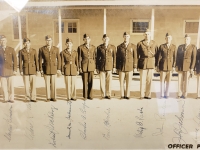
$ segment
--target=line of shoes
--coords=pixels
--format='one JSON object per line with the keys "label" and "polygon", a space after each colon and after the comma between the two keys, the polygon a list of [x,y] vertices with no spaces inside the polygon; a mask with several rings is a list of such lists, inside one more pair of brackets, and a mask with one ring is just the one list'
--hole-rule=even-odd
{"label": "line of shoes", "polygon": [[3,103],[8,103],[6,102],[14,103],[14,101],[12,100],[5,101],[4,99]]}

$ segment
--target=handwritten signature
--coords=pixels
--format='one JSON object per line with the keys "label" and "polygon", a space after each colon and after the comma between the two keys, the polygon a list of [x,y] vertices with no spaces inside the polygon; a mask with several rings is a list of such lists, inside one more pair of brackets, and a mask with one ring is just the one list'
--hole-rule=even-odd
{"label": "handwritten signature", "polygon": [[8,123],[8,129],[6,133],[5,132],[4,137],[6,137],[6,138],[10,143],[11,140],[13,127],[12,126],[12,112],[13,114],[12,109],[13,109],[12,104],[9,109],[9,114],[5,114],[6,116],[6,118],[2,118]]}
{"label": "handwritten signature", "polygon": [[139,112],[140,113],[139,116],[134,117],[139,121],[136,121],[136,125],[138,126],[137,130],[134,136],[137,138],[143,138],[146,136],[143,136],[144,130],[148,129],[144,127],[143,122],[144,118],[143,113],[143,107],[139,108],[141,109],[137,109]]}
{"label": "handwritten signature", "polygon": [[86,111],[87,113],[86,108],[90,108],[86,105],[86,101],[85,100],[82,104],[82,108],[80,108],[81,114],[82,112],[81,116],[83,120],[82,124],[80,121],[79,124],[84,128],[82,130],[80,129],[79,128],[80,136],[85,140],[87,136],[86,133],[87,129],[86,116]]}
{"label": "handwritten signature", "polygon": [[49,129],[50,141],[49,139],[49,144],[53,146],[55,149],[56,147],[56,134],[60,134],[55,130],[55,126],[54,122],[55,124],[54,115],[55,111],[56,111],[59,109],[57,108],[52,105],[51,106],[51,110],[48,112],[49,124],[45,126]]}
{"label": "handwritten signature", "polygon": [[71,117],[71,106],[72,102],[71,101],[67,101],[67,105],[69,105],[69,110],[68,108],[69,112],[68,110],[67,114],[69,116],[65,117],[69,120],[69,123],[67,127],[68,131],[68,135],[65,137],[69,137],[67,138],[71,139],[71,131],[72,125],[71,127],[72,122]]}
{"label": "handwritten signature", "polygon": [[26,123],[27,121],[25,131],[25,135],[28,139],[33,140],[34,138],[34,130],[33,119],[32,108],[31,103],[27,103],[27,110],[28,108],[27,115]]}
{"label": "handwritten signature", "polygon": [[[174,123],[173,125],[174,129],[174,133],[178,136],[177,137],[173,137],[172,140],[174,143],[179,144],[186,144],[185,140],[183,138],[183,134],[187,134],[188,133],[184,126],[183,127],[184,115],[184,109],[185,101],[183,101],[182,108],[180,116],[175,115],[175,116],[178,120],[179,121],[178,123]],[[179,102],[181,102],[180,100]]]}
{"label": "handwritten signature", "polygon": [[198,137],[199,130],[200,122],[200,110],[199,108],[199,112],[197,116],[195,116],[194,120],[193,118],[194,122],[198,125],[197,126],[195,129],[195,138],[194,139],[197,144],[199,138]]}
{"label": "handwritten signature", "polygon": [[105,110],[107,111],[103,112],[106,114],[106,119],[104,119],[104,123],[106,131],[107,132],[102,134],[104,138],[106,138],[108,141],[110,137],[110,125],[111,127],[110,122],[110,108],[109,108]]}

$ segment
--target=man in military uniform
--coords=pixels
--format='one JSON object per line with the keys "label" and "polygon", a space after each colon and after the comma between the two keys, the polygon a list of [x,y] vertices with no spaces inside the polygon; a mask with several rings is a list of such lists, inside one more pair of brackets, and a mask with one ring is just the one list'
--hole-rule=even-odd
{"label": "man in military uniform", "polygon": [[9,102],[13,103],[14,101],[14,82],[13,75],[16,75],[17,71],[17,60],[15,50],[12,48],[7,46],[7,41],[6,36],[2,35],[0,37],[0,45],[1,43],[0,52],[0,77],[1,85],[3,92],[3,98],[4,102]]}
{"label": "man in military uniform", "polygon": [[61,63],[59,51],[58,47],[52,46],[52,37],[48,35],[46,37],[45,35],[46,45],[40,48],[39,51],[39,68],[42,75],[44,76],[46,89],[46,98],[47,98],[46,102],[47,102],[51,101],[49,100],[56,101],[56,80],[57,74],[60,75],[61,73],[60,68],[61,70]]}
{"label": "man in military uniform", "polygon": [[[165,36],[166,43],[161,45],[160,44],[158,58],[157,69],[158,73],[160,70],[160,89],[161,97],[159,98],[168,98],[169,96],[169,90],[172,74],[175,70],[176,54],[176,47],[175,45],[171,43],[172,39],[172,38],[171,34],[167,33],[166,34],[166,38]],[[166,83],[166,88],[165,85],[165,81]]]}
{"label": "man in military uniform", "polygon": [[84,34],[83,37],[84,44],[83,44],[79,46],[77,51],[78,51],[79,70],[81,74],[82,72],[83,88],[83,94],[84,100],[88,99],[92,100],[93,98],[93,79],[94,73],[96,66],[95,60],[96,58],[96,50],[95,46],[91,45],[90,42],[91,40],[89,35],[88,34]]}
{"label": "man in military uniform", "polygon": [[102,44],[97,47],[97,54],[96,65],[97,71],[99,74],[100,80],[100,84],[101,94],[102,98],[105,98],[110,99],[111,97],[111,90],[112,76],[112,72],[115,72],[116,70],[116,49],[114,45],[109,44],[110,37],[109,39],[108,35],[104,34],[102,40],[103,40],[103,44]]}
{"label": "man in military uniform", "polygon": [[66,49],[64,49],[61,53],[61,69],[62,73],[64,76],[64,78],[66,89],[67,100],[76,100],[76,77],[79,73],[78,62],[78,55],[77,51],[72,49],[73,45],[73,43],[71,39],[67,38],[66,41]]}
{"label": "man in military uniform", "polygon": [[197,50],[195,45],[191,44],[191,38],[187,33],[185,36],[185,44],[179,45],[178,50],[177,48],[176,66],[176,70],[178,73],[178,99],[181,98],[187,98],[187,91],[189,80],[190,75],[193,75],[194,71],[195,64],[196,60],[196,54]]}
{"label": "man in military uniform", "polygon": [[155,41],[151,40],[151,33],[149,29],[146,29],[145,33],[144,34],[144,39],[137,44],[138,65],[138,67],[140,74],[140,99],[144,99],[143,98],[147,99],[151,99],[151,92],[152,78],[154,70],[156,66],[156,62],[157,58],[158,47]]}
{"label": "man in military uniform", "polygon": [[37,71],[39,74],[38,56],[36,50],[32,48],[31,47],[30,39],[26,38],[24,38],[23,41],[24,47],[23,49],[19,51],[19,69],[20,73],[23,77],[23,79],[25,87],[25,97],[26,101],[31,101],[36,102],[36,75]]}
{"label": "man in military uniform", "polygon": [[[124,38],[124,42],[118,46],[117,45],[116,62],[116,68],[118,73],[119,73],[120,91],[121,99],[129,99],[130,93],[130,85],[132,80],[133,70],[135,71],[135,69],[137,66],[137,53],[136,46],[133,44],[129,42],[130,38],[130,34],[126,32],[124,32],[123,37]],[[124,80],[126,80],[126,88],[124,91]]]}

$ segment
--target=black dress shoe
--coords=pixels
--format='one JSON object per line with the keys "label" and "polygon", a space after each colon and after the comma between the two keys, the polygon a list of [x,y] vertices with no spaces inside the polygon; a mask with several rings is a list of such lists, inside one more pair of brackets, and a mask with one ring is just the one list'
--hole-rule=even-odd
{"label": "black dress shoe", "polygon": [[180,98],[184,98],[183,94],[181,97],[180,95]]}
{"label": "black dress shoe", "polygon": [[71,100],[76,101],[76,98],[71,98]]}
{"label": "black dress shoe", "polygon": [[105,96],[106,99],[111,99],[111,97],[109,96]]}
{"label": "black dress shoe", "polygon": [[146,99],[151,99],[151,97],[143,97]]}
{"label": "black dress shoe", "polygon": [[131,99],[128,97],[126,97],[126,99]]}
{"label": "black dress shoe", "polygon": [[10,100],[7,102],[14,103],[14,101],[12,100]]}
{"label": "black dress shoe", "polygon": [[31,102],[37,102],[37,100],[31,100]]}
{"label": "black dress shoe", "polygon": [[93,98],[92,97],[88,97],[88,99],[93,100]]}
{"label": "black dress shoe", "polygon": [[54,98],[51,98],[51,101],[55,101],[53,102],[58,101]]}
{"label": "black dress shoe", "polygon": [[165,99],[168,99],[169,97],[170,96],[165,96]]}
{"label": "black dress shoe", "polygon": [[51,99],[46,99],[46,102],[49,102],[50,100]]}

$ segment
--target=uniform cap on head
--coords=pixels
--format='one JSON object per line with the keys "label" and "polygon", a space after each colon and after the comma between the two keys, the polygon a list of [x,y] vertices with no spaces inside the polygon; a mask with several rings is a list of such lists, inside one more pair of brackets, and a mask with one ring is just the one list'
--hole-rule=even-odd
{"label": "uniform cap on head", "polygon": [[6,38],[6,36],[4,35],[0,35],[0,39]]}
{"label": "uniform cap on head", "polygon": [[191,37],[187,34],[186,33],[184,38],[189,37]]}
{"label": "uniform cap on head", "polygon": [[145,30],[145,34],[147,32],[151,32],[150,29],[146,28]]}
{"label": "uniform cap on head", "polygon": [[104,33],[103,38],[109,37],[107,34],[105,34]]}
{"label": "uniform cap on head", "polygon": [[131,35],[127,32],[124,32],[123,36],[126,35]]}
{"label": "uniform cap on head", "polygon": [[47,40],[51,38],[51,39],[53,38],[49,35],[46,35],[45,38],[45,40]]}
{"label": "uniform cap on head", "polygon": [[83,38],[91,37],[87,34],[85,34],[84,33]]}
{"label": "uniform cap on head", "polygon": [[166,34],[166,38],[168,36],[172,36],[168,31]]}
{"label": "uniform cap on head", "polygon": [[30,39],[26,38],[24,38],[23,40],[23,44],[24,43],[29,41],[30,43]]}
{"label": "uniform cap on head", "polygon": [[66,41],[67,42],[65,43],[70,42],[72,43],[72,39],[67,38]]}

